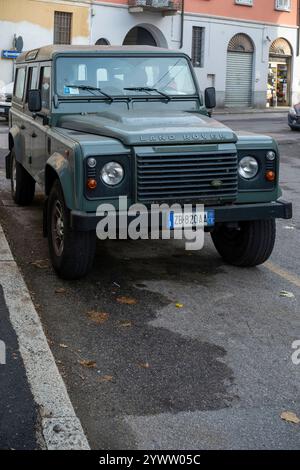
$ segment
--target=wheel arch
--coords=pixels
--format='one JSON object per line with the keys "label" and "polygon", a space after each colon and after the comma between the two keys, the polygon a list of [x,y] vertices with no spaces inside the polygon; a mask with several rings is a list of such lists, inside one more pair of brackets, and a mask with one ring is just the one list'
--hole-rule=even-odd
{"label": "wheel arch", "polygon": [[74,193],[73,174],[70,167],[69,161],[59,153],[54,153],[47,161],[45,169],[45,192],[46,196],[49,196],[52,187],[55,181],[58,179],[61,185],[66,205],[70,209],[74,209],[74,201],[73,197]]}
{"label": "wheel arch", "polygon": [[19,129],[17,126],[13,126],[9,131],[8,138],[9,151],[11,152],[13,148],[16,156],[16,160],[22,163],[22,155],[24,151],[24,139],[23,139]]}

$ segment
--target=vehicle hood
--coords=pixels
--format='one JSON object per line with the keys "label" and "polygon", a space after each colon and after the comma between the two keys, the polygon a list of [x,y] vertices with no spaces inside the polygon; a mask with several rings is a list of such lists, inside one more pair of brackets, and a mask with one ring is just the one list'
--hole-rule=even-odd
{"label": "vehicle hood", "polygon": [[119,140],[125,145],[173,144],[204,143],[237,143],[237,137],[235,133],[224,125],[204,115],[194,112],[163,112],[159,111],[153,112],[138,112],[130,110],[126,112],[122,110],[118,112],[106,112],[84,115],[65,115],[60,118],[58,125],[60,127],[86,133],[99,135],[107,137],[112,137]]}

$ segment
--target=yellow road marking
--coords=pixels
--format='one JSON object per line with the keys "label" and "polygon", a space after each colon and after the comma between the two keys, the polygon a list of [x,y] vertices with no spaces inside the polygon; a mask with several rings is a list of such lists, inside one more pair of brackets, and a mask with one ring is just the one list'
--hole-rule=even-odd
{"label": "yellow road marking", "polygon": [[300,288],[300,277],[295,274],[289,272],[269,261],[264,264],[265,267],[270,271],[276,274],[284,279],[289,282]]}

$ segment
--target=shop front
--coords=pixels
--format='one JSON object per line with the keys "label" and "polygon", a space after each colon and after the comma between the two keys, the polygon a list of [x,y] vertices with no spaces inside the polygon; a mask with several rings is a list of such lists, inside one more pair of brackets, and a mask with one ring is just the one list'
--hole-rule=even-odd
{"label": "shop front", "polygon": [[292,49],[288,41],[282,38],[274,40],[270,48],[268,77],[267,94],[267,107],[289,106],[291,101],[291,88],[292,66]]}

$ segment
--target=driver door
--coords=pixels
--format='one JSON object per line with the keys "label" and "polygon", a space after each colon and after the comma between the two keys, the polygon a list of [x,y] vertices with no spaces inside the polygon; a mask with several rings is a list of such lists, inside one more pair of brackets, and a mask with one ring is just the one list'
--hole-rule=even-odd
{"label": "driver door", "polygon": [[47,158],[46,144],[47,140],[47,132],[49,128],[45,121],[49,115],[51,100],[51,67],[47,64],[41,64],[38,83],[38,88],[40,89],[41,95],[42,107],[41,112],[37,113],[33,121],[31,139],[32,170],[32,171],[37,182],[44,185],[44,180],[45,166]]}

